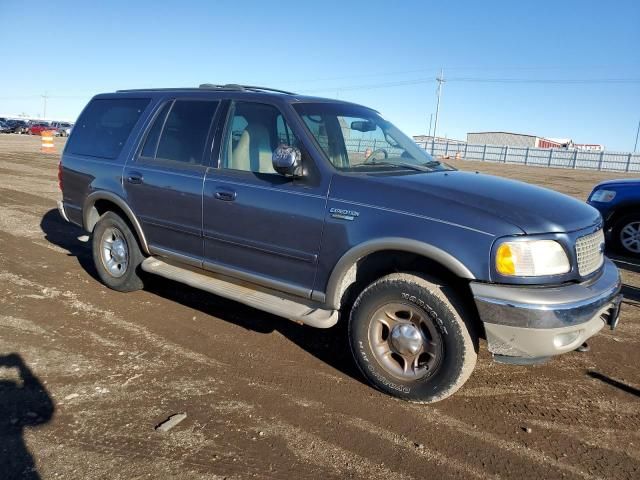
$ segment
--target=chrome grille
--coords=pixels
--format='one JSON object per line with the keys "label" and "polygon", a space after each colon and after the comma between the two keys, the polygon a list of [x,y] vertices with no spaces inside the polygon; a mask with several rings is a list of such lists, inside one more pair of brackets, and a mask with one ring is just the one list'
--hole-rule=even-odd
{"label": "chrome grille", "polygon": [[604,235],[602,230],[599,230],[591,234],[578,238],[575,245],[579,275],[584,276],[589,275],[600,268],[604,261],[603,247],[604,243]]}

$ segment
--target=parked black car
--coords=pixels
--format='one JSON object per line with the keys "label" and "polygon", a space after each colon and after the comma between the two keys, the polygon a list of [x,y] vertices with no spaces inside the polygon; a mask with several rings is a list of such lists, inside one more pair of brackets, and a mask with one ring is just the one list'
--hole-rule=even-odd
{"label": "parked black car", "polygon": [[8,133],[25,133],[28,126],[26,121],[20,120],[9,120],[6,122],[8,127],[9,128]]}
{"label": "parked black car", "polygon": [[328,328],[340,321],[348,322],[349,342],[356,362],[365,377],[380,390],[411,401],[432,402],[449,396],[462,386],[475,367],[479,337],[484,336],[495,359],[512,363],[535,363],[576,348],[605,325],[616,326],[620,299],[620,277],[614,264],[604,257],[602,222],[599,212],[582,202],[550,190],[492,176],[456,170],[432,158],[374,110],[347,102],[303,96],[260,87],[207,85],[190,89],[129,90],[95,96],[79,117],[64,150],[59,175],[64,200],[59,205],[63,217],[91,232],[95,267],[103,283],[118,291],[142,289],[145,270],[313,327]]}
{"label": "parked black car", "polygon": [[588,199],[588,203],[599,210],[604,220],[605,230],[608,234],[609,244],[620,253],[640,258],[640,179],[620,179],[602,182],[595,186]]}

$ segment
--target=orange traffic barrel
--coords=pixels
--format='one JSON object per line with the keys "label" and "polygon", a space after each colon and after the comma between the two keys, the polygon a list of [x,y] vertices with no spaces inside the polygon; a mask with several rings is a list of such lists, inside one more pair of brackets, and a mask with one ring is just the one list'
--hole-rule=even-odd
{"label": "orange traffic barrel", "polygon": [[55,132],[50,130],[43,130],[41,133],[41,142],[42,140],[41,148],[41,152],[46,153],[55,153],[54,138]]}

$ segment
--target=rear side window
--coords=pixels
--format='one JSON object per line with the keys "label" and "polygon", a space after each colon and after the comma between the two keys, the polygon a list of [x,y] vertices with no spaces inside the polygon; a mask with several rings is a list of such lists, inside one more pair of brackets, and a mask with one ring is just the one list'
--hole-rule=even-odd
{"label": "rear side window", "polygon": [[142,113],[151,100],[147,98],[115,98],[113,99],[98,99],[92,100],[82,113],[75,126],[66,147],[67,152],[74,154],[110,159],[114,159],[118,157],[132,130]]}
{"label": "rear side window", "polygon": [[[183,100],[176,100],[170,110],[162,129],[155,156],[156,160],[162,161],[177,162],[181,164],[201,165],[206,142],[212,120],[218,105],[217,101]],[[153,134],[154,126],[149,134]]]}

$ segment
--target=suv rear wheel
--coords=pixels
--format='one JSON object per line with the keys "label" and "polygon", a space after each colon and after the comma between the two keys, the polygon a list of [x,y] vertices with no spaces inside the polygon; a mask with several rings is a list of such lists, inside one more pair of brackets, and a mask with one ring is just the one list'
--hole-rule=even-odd
{"label": "suv rear wheel", "polygon": [[113,212],[106,212],[97,223],[93,232],[92,242],[93,258],[96,269],[102,282],[109,287],[117,291],[126,292],[134,291],[143,288],[143,282],[138,273],[140,265],[144,259],[136,238],[126,222],[117,214]]}
{"label": "suv rear wheel", "polygon": [[614,225],[612,231],[612,239],[617,250],[622,253],[640,258],[640,214],[630,214],[619,219]]}
{"label": "suv rear wheel", "polygon": [[472,334],[462,318],[462,309],[453,292],[419,275],[398,273],[383,277],[365,288],[354,303],[349,320],[349,340],[357,365],[371,384],[385,393],[414,402],[429,403],[441,400],[455,393],[471,375],[477,359],[477,338]]}

